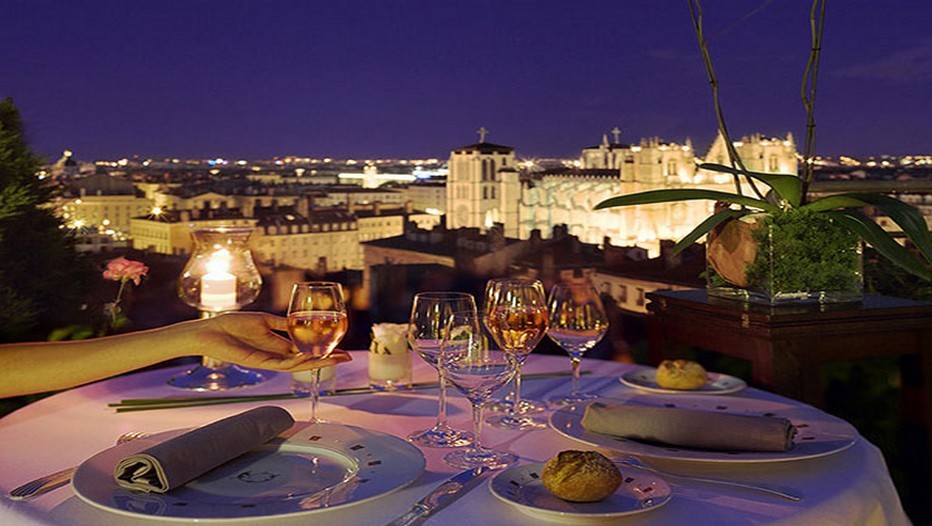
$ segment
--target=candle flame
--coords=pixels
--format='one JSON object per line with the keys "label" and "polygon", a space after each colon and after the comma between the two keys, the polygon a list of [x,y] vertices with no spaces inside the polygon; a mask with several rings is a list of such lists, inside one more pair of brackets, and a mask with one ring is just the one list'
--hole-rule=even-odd
{"label": "candle flame", "polygon": [[232,259],[230,253],[227,249],[222,249],[210,255],[210,258],[206,264],[206,268],[209,274],[220,273],[229,273]]}

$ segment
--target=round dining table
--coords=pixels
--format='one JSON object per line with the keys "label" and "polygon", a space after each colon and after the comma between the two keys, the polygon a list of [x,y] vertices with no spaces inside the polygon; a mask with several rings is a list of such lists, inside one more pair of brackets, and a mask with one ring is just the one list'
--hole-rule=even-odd
{"label": "round dining table", "polygon": [[[124,526],[215,522],[118,513],[80,498],[69,485],[28,500],[11,500],[8,494],[13,488],[42,475],[76,465],[114,446],[117,436],[130,431],[158,432],[196,427],[263,405],[282,406],[298,421],[309,419],[310,400],[298,398],[117,413],[109,404],[126,399],[200,396],[165,384],[186,367],[175,365],[128,374],[64,391],[37,401],[0,419],[0,488],[5,495],[0,510],[0,525],[49,525]],[[775,524],[796,525],[909,525],[880,450],[857,433],[851,446],[805,458],[734,462],[718,459],[711,461],[660,455],[641,457],[663,472],[768,485],[798,495],[802,500],[793,501],[757,491],[663,475],[671,495],[662,505],[623,515],[585,520],[592,524],[669,525]],[[408,510],[415,503],[458,471],[442,460],[448,449],[423,447],[424,467],[411,482],[373,498],[296,514],[223,519],[217,523],[296,525],[385,525]],[[432,427],[437,415],[437,388],[321,396],[318,416],[332,423],[358,427],[405,439],[413,431]],[[536,515],[493,492],[491,483],[501,471],[481,474],[481,480],[458,498],[421,521],[427,524],[505,526],[584,521],[579,515]],[[721,400],[720,404],[799,408],[811,414],[825,414],[795,401],[750,387],[719,395],[665,395],[643,391],[620,381],[621,375],[646,368],[634,364],[588,359],[583,361],[582,390],[596,393],[604,400],[625,402],[633,397],[658,396]],[[542,463],[563,450],[598,450],[611,457],[625,452],[586,443],[557,430],[548,420],[553,410],[537,414],[547,425],[533,430],[515,431],[484,426],[483,444],[519,455],[518,466]],[[570,392],[570,360],[565,356],[531,354],[524,368],[523,397],[542,400]],[[368,386],[367,351],[352,351],[353,361],[336,367],[337,389]],[[290,392],[291,375],[279,373],[259,385],[203,395],[258,395]],[[472,422],[469,402],[450,388],[448,419],[456,428],[469,429]],[[414,382],[436,381],[436,371],[414,356]],[[558,376],[534,375],[542,373],[568,373]]]}

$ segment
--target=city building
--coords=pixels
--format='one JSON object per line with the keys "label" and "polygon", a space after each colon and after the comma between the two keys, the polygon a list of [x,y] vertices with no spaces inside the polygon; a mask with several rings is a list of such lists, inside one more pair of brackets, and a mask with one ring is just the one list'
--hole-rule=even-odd
{"label": "city building", "polygon": [[54,200],[53,204],[69,228],[80,231],[92,228],[96,230],[96,237],[109,236],[117,243],[126,241],[129,235],[131,219],[150,212],[154,204],[153,200],[147,198],[129,181],[103,173],[99,173],[71,180],[65,185],[63,194]]}
{"label": "city building", "polygon": [[[695,201],[657,204],[595,211],[595,205],[612,196],[669,188],[699,188],[722,191],[734,191],[731,175],[697,169],[699,161],[689,140],[682,144],[661,141],[657,138],[643,139],[637,145],[620,143],[616,128],[614,143],[604,136],[601,144],[584,149],[574,166],[519,173],[513,148],[484,142],[484,133],[479,143],[455,149],[450,155],[447,189],[447,228],[487,228],[502,222],[507,236],[526,240],[534,231],[552,232],[555,225],[566,224],[570,233],[586,243],[600,243],[607,239],[618,245],[646,247],[652,257],[660,256],[660,240],[682,238],[710,214],[714,203],[710,201]],[[753,134],[733,143],[751,170],[766,171],[773,167],[784,173],[796,173],[796,153],[791,134],[781,140]],[[724,144],[720,138],[711,147],[706,158],[716,162],[723,160]]]}
{"label": "city building", "polygon": [[[364,205],[350,199],[350,206],[319,207],[313,197],[277,196],[226,196],[214,193],[203,193],[184,201],[174,202],[189,205],[199,204],[197,208],[174,209],[168,208],[131,219],[132,248],[163,254],[184,255],[192,251],[191,232],[196,229],[223,226],[247,226],[255,228],[249,242],[257,263],[273,267],[290,267],[309,270],[319,274],[347,269],[358,270],[363,269],[363,250],[361,242],[402,235],[406,222],[429,229],[440,223],[440,216],[414,210],[410,203],[395,207],[384,206],[378,201]],[[227,206],[231,201],[240,205],[235,207]],[[279,199],[288,204],[280,204]]]}

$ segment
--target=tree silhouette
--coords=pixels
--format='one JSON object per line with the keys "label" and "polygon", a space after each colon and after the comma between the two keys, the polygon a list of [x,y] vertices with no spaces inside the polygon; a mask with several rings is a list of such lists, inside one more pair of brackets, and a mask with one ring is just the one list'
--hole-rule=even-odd
{"label": "tree silhouette", "polygon": [[72,237],[48,205],[54,189],[37,178],[36,174],[42,161],[27,145],[24,135],[24,128],[19,112],[9,97],[0,102],[0,342],[46,339],[51,329],[81,321],[88,285],[93,283],[93,266],[75,251]]}

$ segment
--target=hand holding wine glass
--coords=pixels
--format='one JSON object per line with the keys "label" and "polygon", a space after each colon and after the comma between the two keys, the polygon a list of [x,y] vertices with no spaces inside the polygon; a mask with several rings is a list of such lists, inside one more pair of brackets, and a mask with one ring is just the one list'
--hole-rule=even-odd
{"label": "hand holding wine glass", "polygon": [[590,283],[574,284],[557,284],[552,288],[549,301],[549,322],[548,337],[568,353],[571,359],[572,373],[572,386],[570,395],[553,399],[551,403],[561,405],[576,403],[595,398],[594,394],[579,392],[580,366],[582,355],[593,348],[606,334],[609,324],[607,315],[597,292]]}
{"label": "hand holding wine glass", "polygon": [[[348,324],[345,302],[340,284],[333,282],[300,282],[293,285],[288,311],[288,333],[298,352],[314,359],[325,359],[331,354],[347,332]],[[317,408],[319,396],[320,369],[313,369],[310,393],[311,399],[311,423],[323,422],[317,416]]]}

